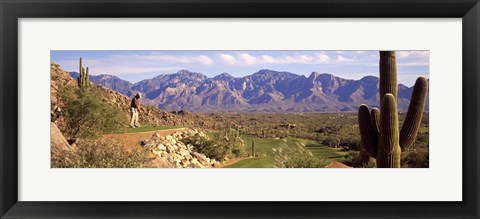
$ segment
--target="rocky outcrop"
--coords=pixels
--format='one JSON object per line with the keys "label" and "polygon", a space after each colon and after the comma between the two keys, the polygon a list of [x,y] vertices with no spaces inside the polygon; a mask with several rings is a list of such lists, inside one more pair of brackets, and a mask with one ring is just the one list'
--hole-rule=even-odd
{"label": "rocky outcrop", "polygon": [[220,164],[215,159],[211,159],[203,154],[194,151],[194,147],[190,144],[185,145],[181,140],[189,137],[196,136],[204,138],[210,138],[203,132],[193,129],[180,133],[181,132],[176,132],[170,135],[163,136],[156,133],[150,138],[143,141],[142,144],[145,147],[149,148],[151,152],[158,156],[162,161],[169,163],[171,167],[182,168],[203,168],[216,167]]}
{"label": "rocky outcrop", "polygon": [[58,128],[54,123],[51,123],[51,152],[52,160],[59,160],[65,163],[72,163],[75,159],[79,158],[72,153],[71,153],[74,149],[67,141],[61,132]]}

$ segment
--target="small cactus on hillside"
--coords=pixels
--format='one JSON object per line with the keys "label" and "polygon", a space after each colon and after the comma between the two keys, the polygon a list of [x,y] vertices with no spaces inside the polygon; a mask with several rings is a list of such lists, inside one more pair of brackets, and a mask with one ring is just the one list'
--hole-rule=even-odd
{"label": "small cactus on hillside", "polygon": [[83,89],[89,86],[89,69],[88,67],[85,69],[82,64],[82,59],[80,56],[79,67],[79,76],[77,80],[78,80],[79,87]]}
{"label": "small cactus on hillside", "polygon": [[367,105],[363,104],[359,107],[358,116],[362,147],[366,150],[371,157],[376,158],[377,167],[382,168],[400,168],[400,158],[401,152],[412,146],[415,141],[420,125],[425,105],[428,87],[428,83],[425,77],[420,77],[417,79],[412,93],[411,100],[404,123],[400,131],[399,130],[397,104],[398,87],[397,76],[396,56],[394,51],[380,51],[380,79],[379,83],[380,105],[380,110],[374,107],[370,112]]}
{"label": "small cactus on hillside", "polygon": [[252,150],[251,154],[252,152],[252,157],[256,157],[255,150],[255,141],[252,137]]}

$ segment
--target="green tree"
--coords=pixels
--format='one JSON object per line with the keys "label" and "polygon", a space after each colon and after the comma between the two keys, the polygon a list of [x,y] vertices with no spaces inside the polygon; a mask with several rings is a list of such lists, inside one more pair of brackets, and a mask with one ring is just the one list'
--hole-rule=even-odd
{"label": "green tree", "polygon": [[96,137],[105,133],[110,133],[123,129],[128,120],[126,114],[122,113],[119,108],[111,105],[105,102],[101,99],[101,94],[97,88],[91,87],[89,89],[67,88],[62,88],[59,92],[59,96],[63,102],[62,115],[65,120],[65,130],[63,130],[64,134],[72,138]]}

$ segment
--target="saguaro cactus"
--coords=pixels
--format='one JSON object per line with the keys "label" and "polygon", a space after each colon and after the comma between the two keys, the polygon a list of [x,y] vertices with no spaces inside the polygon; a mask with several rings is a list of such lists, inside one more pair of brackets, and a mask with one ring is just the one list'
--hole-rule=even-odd
{"label": "saguaro cactus", "polygon": [[79,67],[79,72],[78,83],[80,88],[85,88],[89,86],[89,70],[87,66],[86,70],[82,65],[82,59],[80,56]]}
{"label": "saguaro cactus", "polygon": [[416,138],[424,109],[428,87],[428,83],[425,77],[420,77],[417,79],[412,93],[411,100],[405,120],[401,130],[399,132],[397,105],[398,88],[396,58],[394,51],[380,51],[380,83],[379,87],[380,103],[380,110],[374,107],[370,112],[367,105],[363,104],[359,107],[358,116],[361,139],[361,143],[364,148],[371,157],[376,158],[377,167],[382,168],[400,168],[400,158],[401,152],[412,146]]}
{"label": "saguaro cactus", "polygon": [[252,139],[252,157],[256,157],[255,154],[255,141],[256,140]]}

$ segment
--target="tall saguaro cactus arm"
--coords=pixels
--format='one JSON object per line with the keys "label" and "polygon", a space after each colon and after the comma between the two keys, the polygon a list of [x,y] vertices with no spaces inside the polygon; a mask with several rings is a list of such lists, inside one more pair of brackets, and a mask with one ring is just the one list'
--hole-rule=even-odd
{"label": "tall saguaro cactus arm", "polygon": [[376,158],[378,146],[378,130],[375,130],[374,124],[373,123],[371,119],[372,118],[369,111],[368,107],[366,105],[362,104],[359,108],[358,114],[358,118],[361,137],[361,143],[367,152],[371,157]]}
{"label": "tall saguaro cactus arm", "polygon": [[377,108],[373,108],[371,111],[371,120],[374,130],[374,132],[375,130],[377,137],[380,129],[380,110]]}
{"label": "tall saguaro cactus arm", "polygon": [[256,157],[255,154],[255,141],[252,137],[252,149],[251,147],[252,153],[252,157]]}
{"label": "tall saguaro cactus arm", "polygon": [[83,67],[82,63],[82,59],[80,56],[79,63],[79,73],[83,72],[82,71],[82,67]]}
{"label": "tall saguaro cactus arm", "polygon": [[89,85],[89,69],[87,66],[85,76],[85,86],[88,87]]}
{"label": "tall saguaro cactus arm", "polygon": [[382,148],[384,152],[389,153],[393,153],[395,146],[396,148],[399,144],[398,118],[397,108],[397,104],[395,98],[392,94],[388,93],[383,97],[381,108],[381,113],[380,117],[382,118],[380,121],[380,140],[379,144]]}
{"label": "tall saguaro cactus arm", "polygon": [[388,93],[383,97],[380,114],[381,120],[380,119],[379,149],[379,153],[377,156],[377,167],[382,168],[400,168],[400,160],[401,150],[399,144],[399,134],[398,121],[397,104],[395,98],[392,94]]}
{"label": "tall saguaro cactus arm", "polygon": [[412,146],[415,141],[421,122],[424,110],[428,88],[428,83],[426,77],[419,77],[416,81],[414,88],[412,93],[411,100],[407,114],[403,125],[400,134],[400,145],[403,150],[407,149]]}
{"label": "tall saguaro cactus arm", "polygon": [[379,65],[380,77],[379,86],[380,100],[382,103],[384,95],[388,93],[392,94],[397,102],[398,88],[397,71],[396,58],[395,51],[380,51],[380,60]]}

